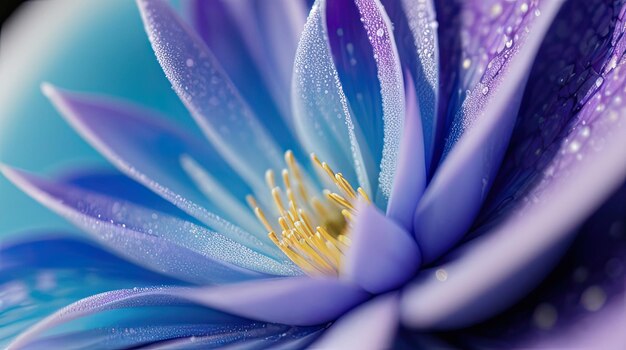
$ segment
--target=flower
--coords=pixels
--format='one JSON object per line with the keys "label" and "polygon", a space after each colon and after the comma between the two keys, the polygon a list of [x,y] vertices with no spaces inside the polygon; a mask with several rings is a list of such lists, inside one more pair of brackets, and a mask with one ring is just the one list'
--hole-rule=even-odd
{"label": "flower", "polygon": [[[67,179],[49,180],[4,165],[1,171],[17,186],[127,260],[168,277],[152,275],[86,244],[52,239],[38,249],[73,245],[104,258],[143,283],[156,280],[168,286],[116,290],[86,298],[56,312],[18,336],[9,347],[102,344],[107,347],[135,347],[147,344],[180,347],[239,344],[255,346],[384,347],[389,347],[399,324],[418,331],[459,329],[490,318],[523,296],[553,267],[573,232],[623,181],[626,174],[622,96],[624,89],[622,4],[613,2],[501,1],[434,5],[430,1],[317,0],[304,22],[304,3],[293,1],[254,3],[192,1],[197,34],[161,0],[139,0],[139,9],[162,70],[210,143],[157,117],[154,112],[118,101],[74,93],[44,83],[43,91],[70,124],[125,176],[80,172]],[[47,330],[80,318],[105,314],[115,311],[112,319],[95,320],[94,328],[46,336]],[[598,311],[607,301],[607,290],[592,285],[581,296],[585,308]],[[554,325],[554,306],[544,305],[536,311],[539,326]],[[23,246],[6,249],[17,258]],[[610,346],[620,340],[604,338]]]}

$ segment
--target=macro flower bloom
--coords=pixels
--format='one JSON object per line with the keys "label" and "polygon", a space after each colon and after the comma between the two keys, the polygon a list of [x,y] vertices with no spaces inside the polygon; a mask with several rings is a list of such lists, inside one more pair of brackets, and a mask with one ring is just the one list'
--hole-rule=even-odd
{"label": "macro flower bloom", "polygon": [[[582,224],[626,179],[626,127],[622,97],[626,91],[624,17],[626,6],[622,1],[544,0],[441,1],[421,0],[318,0],[309,7],[305,1],[189,1],[191,18],[188,23],[163,0],[137,0],[152,49],[174,89],[204,136],[168,122],[158,112],[116,99],[74,92],[44,82],[41,90],[73,128],[123,174],[80,170],[62,178],[48,179],[3,164],[2,173],[19,188],[84,231],[109,252],[80,240],[54,237],[5,247],[1,253],[14,263],[0,269],[9,278],[30,267],[52,263],[60,251],[69,254],[65,262],[89,268],[104,265],[146,287],[113,290],[82,299],[49,315],[17,336],[8,347],[202,348],[232,345],[245,348],[361,348],[469,346],[476,333],[456,331],[488,320],[525,296],[554,268]],[[617,348],[625,343],[617,331],[624,314],[611,307],[623,295],[623,227],[610,226],[615,238],[606,285],[590,285],[581,293],[581,305],[588,311],[605,311],[577,344]],[[533,311],[536,325],[545,330],[553,328],[559,313],[554,305],[545,303]],[[518,346],[563,346],[573,339],[564,331],[551,338],[510,340]],[[584,282],[590,271],[579,269],[576,280]]]}

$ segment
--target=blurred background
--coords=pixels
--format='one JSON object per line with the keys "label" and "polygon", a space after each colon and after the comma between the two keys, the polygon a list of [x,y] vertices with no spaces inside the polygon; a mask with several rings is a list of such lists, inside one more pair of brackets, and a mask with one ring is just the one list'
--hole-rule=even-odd
{"label": "blurred background", "polygon": [[27,0],[4,0],[0,6],[0,23],[4,23],[6,19],[10,17],[17,7],[24,2],[29,1]]}

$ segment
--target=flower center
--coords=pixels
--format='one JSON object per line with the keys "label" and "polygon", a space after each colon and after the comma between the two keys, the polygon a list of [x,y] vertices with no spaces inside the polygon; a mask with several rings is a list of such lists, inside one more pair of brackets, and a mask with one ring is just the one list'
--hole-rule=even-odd
{"label": "flower center", "polygon": [[321,182],[336,188],[337,192],[326,189],[319,191],[301,170],[294,157],[293,152],[287,151],[285,155],[286,168],[281,173],[283,188],[277,185],[274,171],[268,170],[265,175],[266,181],[271,193],[273,207],[268,211],[277,217],[276,223],[272,224],[253,196],[248,196],[247,201],[257,217],[266,229],[270,238],[289,258],[309,275],[338,275],[342,256],[350,243],[348,226],[355,212],[356,201],[359,197],[368,202],[370,198],[360,186],[356,191],[341,173],[335,173],[328,164],[319,160],[315,154],[311,154],[311,160],[320,178]]}

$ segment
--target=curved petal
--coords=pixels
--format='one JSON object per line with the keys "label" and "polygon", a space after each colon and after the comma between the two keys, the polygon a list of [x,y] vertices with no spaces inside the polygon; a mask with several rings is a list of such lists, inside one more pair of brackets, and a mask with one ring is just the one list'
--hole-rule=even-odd
{"label": "curved petal", "polygon": [[332,60],[324,14],[327,0],[319,0],[312,9],[304,29],[296,54],[291,94],[292,94],[294,121],[298,135],[307,151],[316,153],[335,169],[340,169],[345,177],[352,183],[357,183],[369,193],[371,192],[367,168],[371,167],[372,162],[367,159],[368,155],[361,152],[360,144],[357,138],[359,132],[351,113],[336,69]]}
{"label": "curved petal", "polygon": [[413,87],[413,81],[410,75],[406,74],[406,119],[399,152],[399,158],[397,161],[397,174],[393,184],[393,189],[389,201],[387,209],[387,216],[399,223],[409,232],[413,232],[413,217],[418,203],[422,195],[426,185],[427,175],[427,169],[425,161],[424,145],[424,139],[422,135],[422,126],[416,93]]}
{"label": "curved petal", "polygon": [[211,1],[193,0],[188,2],[192,23],[196,31],[213,53],[244,98],[258,115],[262,115],[265,123],[276,127],[268,130],[280,144],[292,149],[297,148],[296,140],[291,132],[284,132],[288,127],[293,132],[293,121],[289,112],[289,95],[284,93],[289,90],[297,42],[306,18],[305,4],[301,0],[255,1]]}
{"label": "curved petal", "polygon": [[[417,106],[423,128],[423,144],[426,169],[429,174],[435,146],[435,141],[442,123],[438,119],[437,110],[439,91],[439,47],[437,31],[438,24],[433,0],[424,0],[420,1],[408,0],[395,1],[387,0],[381,0],[394,26],[394,33],[402,66],[409,74],[405,72],[405,90],[414,89],[418,103]],[[411,83],[406,78],[407,76],[411,76]],[[399,169],[398,176],[402,173]]]}
{"label": "curved petal", "polygon": [[31,196],[79,227],[96,236],[100,241],[131,260],[155,270],[186,280],[201,283],[227,282],[253,278],[266,277],[270,274],[297,274],[294,268],[245,247],[219,234],[160,212],[142,207],[123,200],[116,199],[63,184],[50,182],[4,166],[1,171],[19,187]]}
{"label": "curved petal", "polygon": [[[288,326],[266,324],[240,318],[217,311],[199,307],[176,295],[185,288],[156,288],[137,288],[107,292],[83,299],[59,310],[41,321],[13,340],[7,349],[16,349],[37,344],[49,346],[55,343],[70,340],[77,341],[89,334],[100,337],[99,345],[108,343],[107,347],[124,347],[186,336],[210,337],[214,344],[235,342],[252,338],[261,338],[288,330]],[[100,325],[101,329],[84,330],[77,333],[62,334],[59,338],[41,338],[45,333],[60,326],[68,327],[73,320],[97,316],[105,311],[116,311],[114,319],[101,319],[93,322]],[[120,332],[122,336],[117,335],[116,330],[134,328],[134,332]]]}
{"label": "curved petal", "polygon": [[226,334],[226,337],[222,336],[195,336],[170,340],[153,344],[145,348],[147,350],[166,349],[170,350],[177,349],[183,350],[196,349],[204,349],[216,347],[225,350],[264,349],[270,348],[274,350],[285,349],[283,350],[302,349],[306,348],[320,333],[317,327],[291,327],[283,326],[277,329],[275,325],[271,325],[270,330],[257,335],[251,336],[247,334],[244,338],[241,334]]}
{"label": "curved petal", "polygon": [[236,90],[233,84],[226,75],[214,56],[196,34],[192,32],[163,0],[137,0],[145,27],[157,57],[166,75],[177,93],[207,137],[224,158],[259,195],[267,192],[262,175],[267,169],[282,170],[282,151]]}
{"label": "curved petal", "polygon": [[369,294],[352,285],[333,278],[320,278],[294,277],[241,283],[216,287],[190,289],[182,291],[180,295],[194,302],[247,318],[269,322],[305,326],[316,325],[332,321],[353,307],[369,298]]}
{"label": "curved petal", "polygon": [[[371,95],[380,97],[381,110],[376,113],[373,109],[363,110],[356,94],[354,99],[349,98],[350,104],[365,135],[365,141],[383,145],[381,150],[375,147],[371,152],[375,160],[379,160],[376,171],[376,188],[374,192],[376,203],[385,210],[391,193],[404,123],[405,111],[403,74],[392,28],[391,22],[379,0],[358,0],[354,2],[339,0],[330,0],[326,14],[329,32],[337,32],[338,37],[346,36],[345,40],[357,39],[355,43],[350,43],[357,54],[355,59],[373,61],[371,70],[359,77],[360,65],[351,63],[344,65],[348,73],[344,78],[344,83],[349,79],[351,84],[355,85],[365,79],[374,80],[374,73],[377,80],[376,89],[372,89],[370,94],[360,97],[367,100]],[[342,52],[348,51],[347,44],[336,48]],[[361,144],[361,148],[365,148],[368,144]],[[373,132],[376,136],[372,137],[368,136]],[[366,81],[365,85],[373,85]],[[359,37],[368,39],[358,40]],[[355,19],[359,15],[361,20]]]}
{"label": "curved petal", "polygon": [[312,348],[319,349],[370,349],[374,350],[391,348],[396,330],[398,326],[399,308],[399,299],[397,293],[392,293],[385,295],[379,296],[363,305],[356,308],[348,313],[331,326],[322,336],[319,340],[312,344]]}
{"label": "curved petal", "polygon": [[375,206],[362,202],[358,204],[357,214],[350,230],[350,238],[352,243],[346,252],[342,262],[340,276],[360,286],[364,289],[374,294],[378,294],[399,287],[414,275],[420,266],[421,260],[419,249],[410,234],[380,212]]}
{"label": "curved petal", "polygon": [[[222,196],[205,197],[190,178],[190,173],[180,164],[180,157],[190,157],[203,164],[210,165],[214,176],[221,181],[217,184],[223,188],[228,188],[240,201],[251,192],[248,188],[211,148],[209,144],[201,141],[169,124],[149,111],[115,101],[80,95],[57,89],[48,84],[44,84],[42,89],[68,122],[95,148],[122,172],[144,185],[213,229],[218,230],[236,239],[240,236],[247,235],[247,244],[271,243],[266,238],[262,227],[253,221],[239,220],[240,215],[222,204],[226,202]],[[245,224],[247,229],[257,235],[249,235],[223,219],[203,208],[225,214],[230,219]]]}
{"label": "curved petal", "polygon": [[36,321],[66,305],[81,298],[115,288],[126,288],[139,287],[157,284],[179,284],[183,281],[171,279],[142,268],[119,258],[88,242],[65,233],[36,233],[29,232],[21,234],[26,238],[10,240],[5,239],[0,246],[0,323],[0,346],[5,347],[6,343]]}
{"label": "curved petal", "polygon": [[[503,42],[501,51],[496,50],[497,56],[484,65],[484,82],[478,82],[458,114],[460,121],[455,122],[461,129],[452,131],[448,141],[448,152],[445,160],[437,170],[422,199],[415,213],[415,235],[426,263],[431,262],[458,242],[470,227],[483,202],[496,174],[514,125],[523,89],[536,53],[548,28],[561,5],[561,1],[543,1],[534,10],[525,9],[529,12],[522,17],[530,22],[523,22],[518,29],[519,38],[507,48],[508,42]],[[452,216],[456,220],[448,220]]]}
{"label": "curved petal", "polygon": [[[456,327],[466,325],[485,318],[514,301],[522,293],[533,285],[551,267],[542,258],[555,259],[552,249],[558,249],[571,238],[571,233],[626,178],[626,124],[624,120],[626,108],[621,98],[612,98],[613,92],[626,90],[625,60],[621,50],[611,51],[617,56],[616,65],[606,71],[601,86],[592,93],[588,103],[584,105],[577,115],[576,123],[567,128],[567,139],[557,143],[558,148],[546,168],[556,170],[543,172],[539,181],[525,191],[523,199],[518,201],[507,211],[507,215],[486,233],[465,244],[459,251],[456,259],[442,263],[439,276],[446,275],[445,283],[431,278],[409,287],[404,296],[403,317],[406,323],[414,327]],[[578,137],[580,128],[587,127],[594,131],[585,137],[588,141],[582,142]],[[617,47],[622,48],[626,39],[620,33]],[[484,298],[490,298],[487,303],[481,302]],[[579,143],[572,149],[573,142]],[[464,293],[457,293],[461,287]],[[516,278],[523,273],[524,278]]]}

